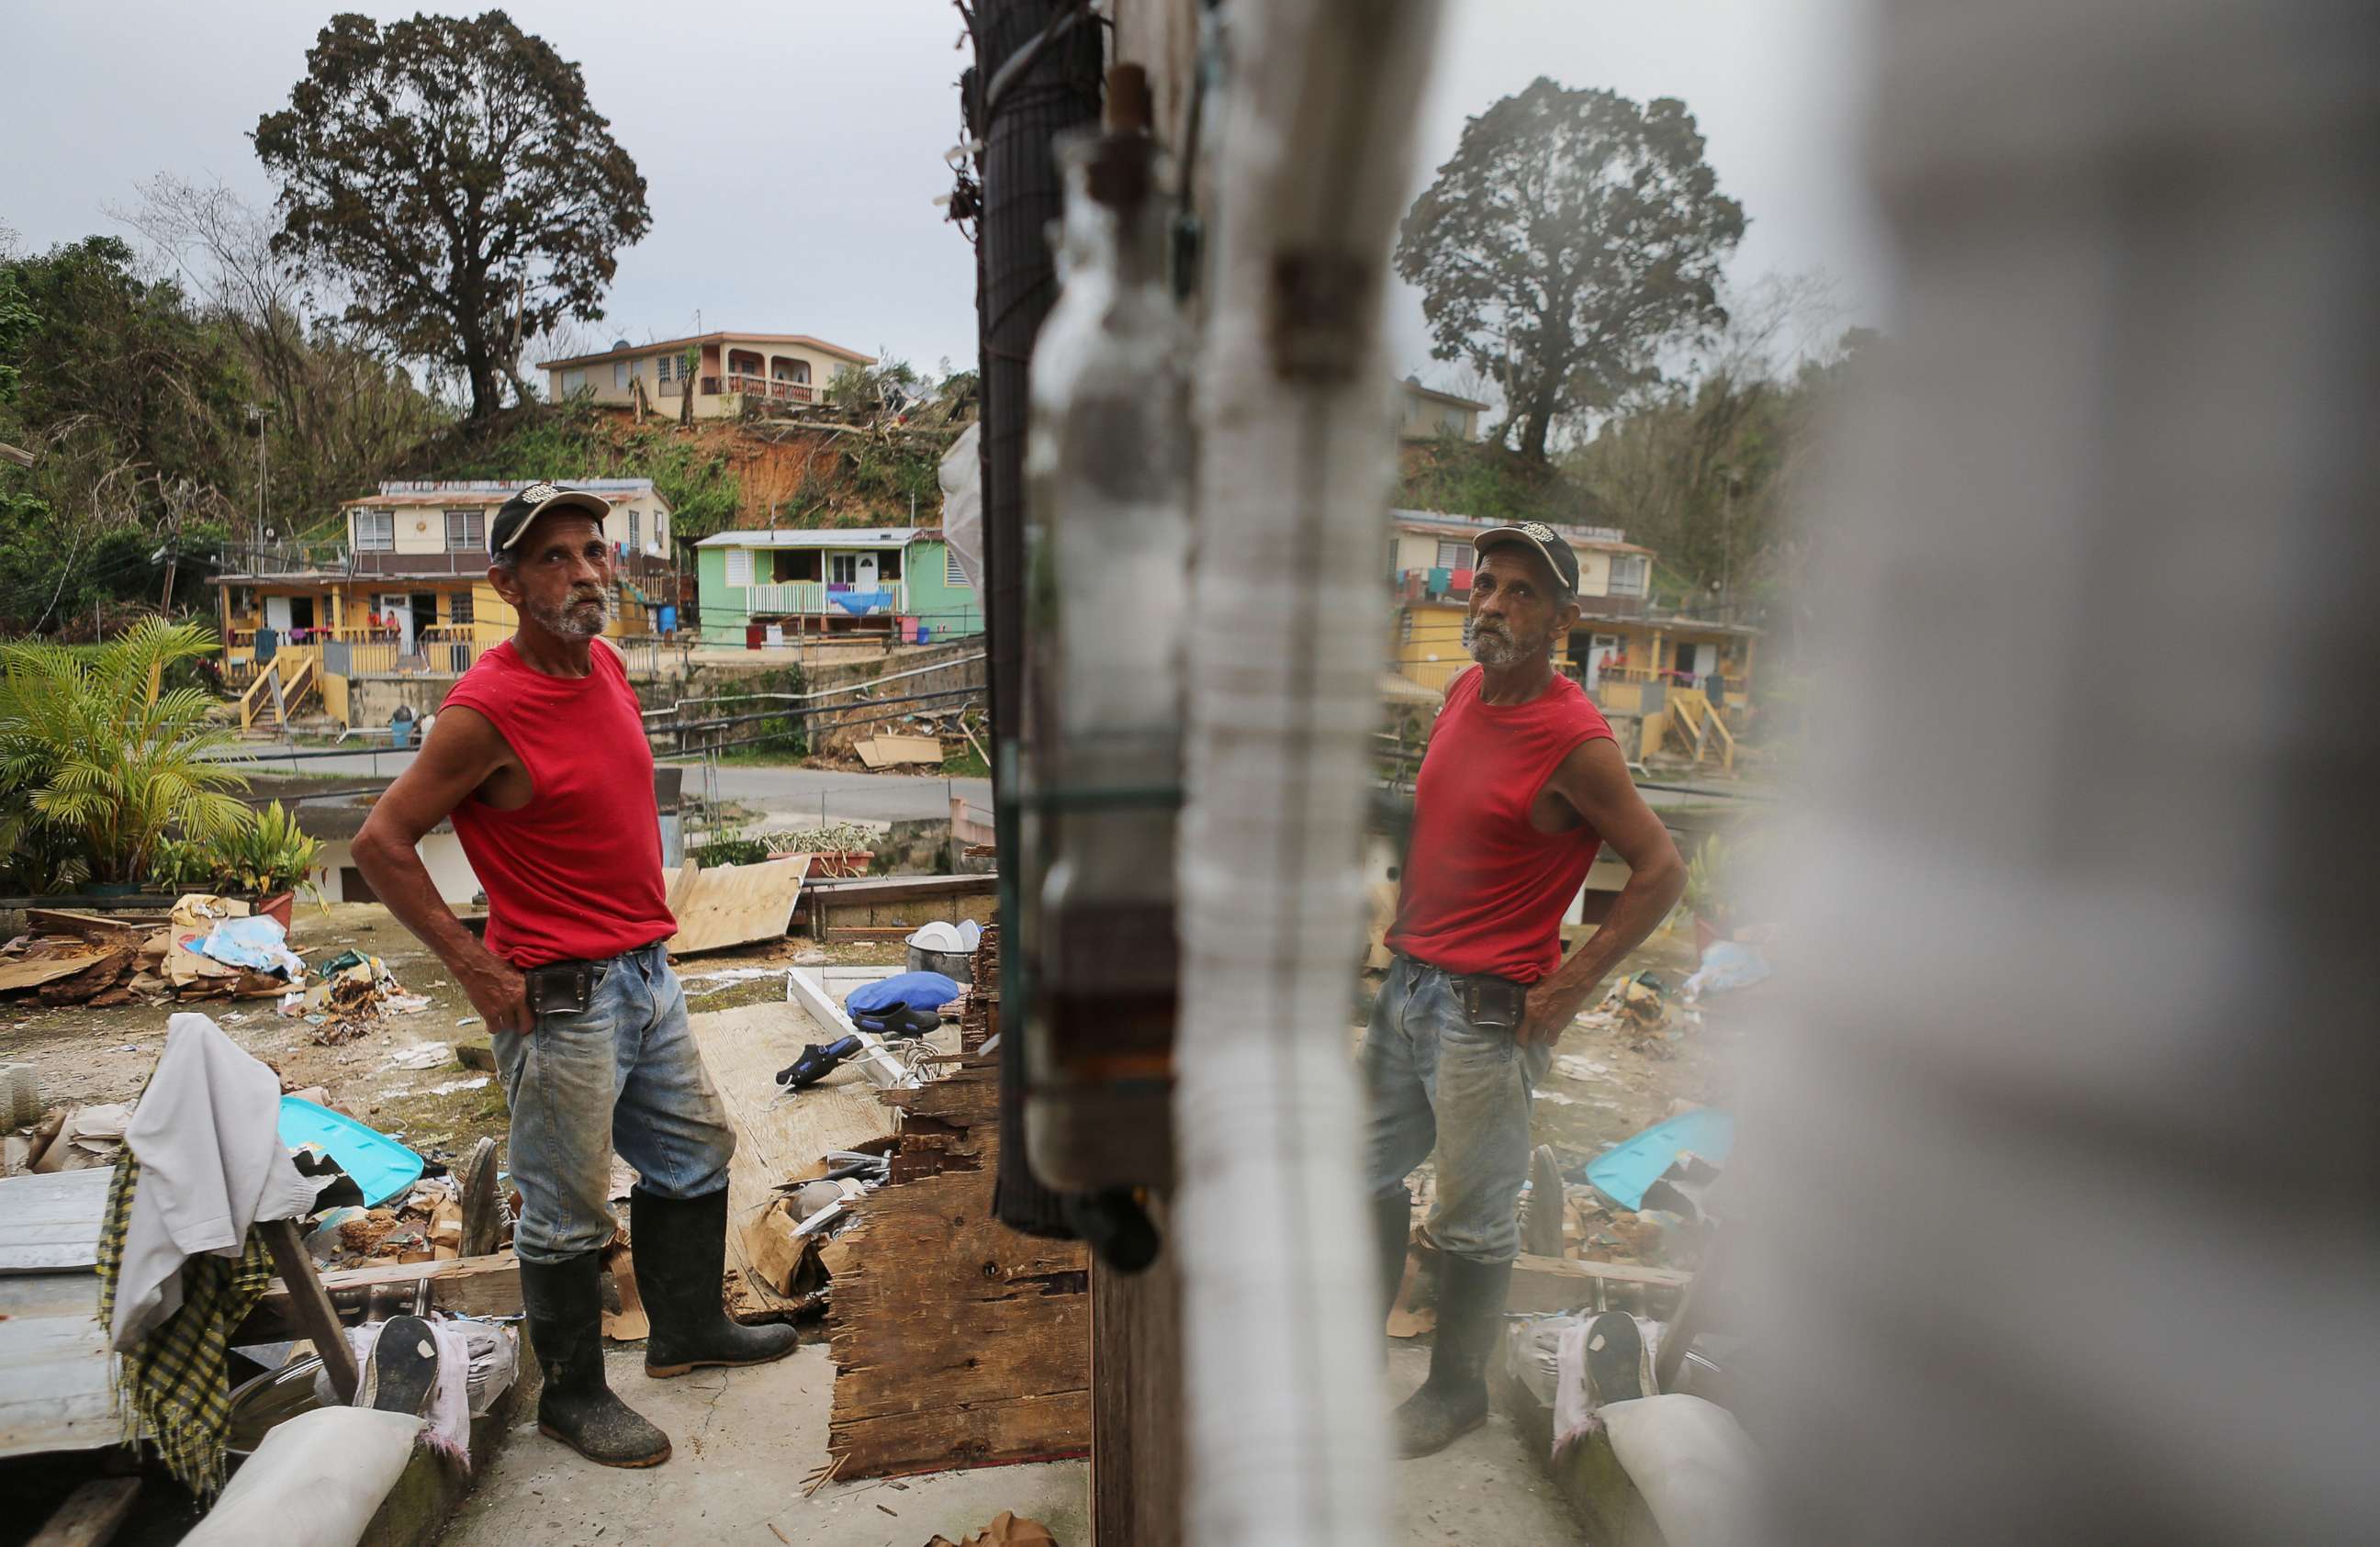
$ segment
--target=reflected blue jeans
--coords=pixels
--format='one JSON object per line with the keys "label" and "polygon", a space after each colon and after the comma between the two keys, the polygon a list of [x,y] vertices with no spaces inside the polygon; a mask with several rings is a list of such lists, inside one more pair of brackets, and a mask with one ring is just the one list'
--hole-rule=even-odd
{"label": "reflected blue jeans", "polygon": [[613,1149],[638,1172],[640,1188],[664,1199],[704,1197],[724,1187],[735,1137],[690,1033],[684,996],[660,942],[603,961],[586,1011],[540,1015],[533,1034],[496,1032],[491,1040],[511,1110],[509,1172],[523,1199],[514,1246],[522,1261],[548,1263],[601,1250],[615,1231],[608,1199]]}
{"label": "reflected blue jeans", "polygon": [[1359,1058],[1367,1104],[1366,1190],[1369,1198],[1385,1198],[1401,1190],[1412,1171],[1437,1150],[1436,1195],[1427,1227],[1445,1251],[1485,1263],[1509,1262],[1519,1254],[1517,1203],[1529,1168],[1529,1107],[1534,1085],[1544,1078],[1554,1053],[1550,1044],[1522,1049],[1508,1030],[1474,1028],[1446,972],[1399,954],[1393,959],[1373,1009]]}

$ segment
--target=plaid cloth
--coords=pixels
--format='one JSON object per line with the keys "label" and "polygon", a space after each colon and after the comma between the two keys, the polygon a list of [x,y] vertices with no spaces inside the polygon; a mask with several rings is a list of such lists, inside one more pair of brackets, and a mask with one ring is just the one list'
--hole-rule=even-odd
{"label": "plaid cloth", "polygon": [[[135,1443],[144,1429],[153,1436],[173,1477],[204,1499],[224,1487],[225,1443],[230,1414],[226,1358],[229,1335],[262,1296],[273,1278],[273,1260],[261,1236],[251,1227],[237,1260],[208,1252],[188,1258],[182,1268],[182,1305],[151,1331],[119,1366],[115,1394],[125,1417],[127,1444]],[[116,1164],[97,1245],[100,1323],[111,1325],[140,1164],[128,1145]]]}

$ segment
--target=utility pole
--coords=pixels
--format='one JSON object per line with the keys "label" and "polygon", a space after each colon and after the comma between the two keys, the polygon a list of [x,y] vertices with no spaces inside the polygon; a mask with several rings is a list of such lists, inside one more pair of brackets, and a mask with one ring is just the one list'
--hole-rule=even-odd
{"label": "utility pole", "polygon": [[261,535],[267,528],[267,516],[265,485],[266,472],[266,456],[265,435],[266,410],[262,405],[251,404],[247,406],[247,419],[252,428],[257,441],[257,509],[254,530]]}

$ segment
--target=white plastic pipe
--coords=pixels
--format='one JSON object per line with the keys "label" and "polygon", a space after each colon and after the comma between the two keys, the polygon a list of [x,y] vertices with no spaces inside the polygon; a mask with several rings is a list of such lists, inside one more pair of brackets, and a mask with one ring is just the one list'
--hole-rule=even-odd
{"label": "white plastic pipe", "polygon": [[1373,1546],[1387,1538],[1387,1445],[1371,1248],[1362,1236],[1357,1095],[1349,1057],[1350,997],[1362,938],[1364,899],[1359,864],[1380,650],[1378,570],[1392,461],[1380,332],[1381,295],[1411,168],[1413,103],[1420,97],[1439,14],[1434,0],[1278,0],[1232,9],[1213,165],[1215,225],[1196,413],[1201,433],[1182,864],[1183,998],[1176,1061],[1177,1220],[1187,1408],[1184,1541]]}

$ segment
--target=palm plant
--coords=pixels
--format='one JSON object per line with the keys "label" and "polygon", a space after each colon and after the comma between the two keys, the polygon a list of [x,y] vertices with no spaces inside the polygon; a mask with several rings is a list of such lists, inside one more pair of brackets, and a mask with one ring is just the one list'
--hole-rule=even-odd
{"label": "palm plant", "polygon": [[226,791],[246,786],[245,776],[207,757],[234,738],[207,719],[212,700],[198,689],[159,690],[167,668],[213,649],[212,635],[200,625],[150,619],[94,651],[73,651],[36,641],[0,646],[0,861],[29,891],[57,893],[80,882],[131,883],[146,878],[157,846],[171,828],[200,843],[218,841],[247,823],[247,809]]}

